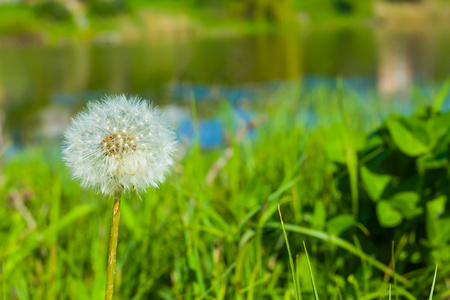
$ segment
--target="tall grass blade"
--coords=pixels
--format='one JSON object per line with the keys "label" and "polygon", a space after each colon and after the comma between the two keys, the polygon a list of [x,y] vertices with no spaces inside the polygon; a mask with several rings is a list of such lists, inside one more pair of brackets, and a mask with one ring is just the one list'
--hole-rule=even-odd
{"label": "tall grass blade", "polygon": [[300,285],[300,279],[299,281],[300,275],[300,258],[298,254],[296,256],[296,265],[295,263],[296,271],[296,277],[297,285],[299,289],[300,298],[301,298]]}
{"label": "tall grass blade", "polygon": [[294,285],[294,288],[297,300],[301,300],[301,295],[300,288],[301,287],[297,286],[297,282],[295,268],[291,252],[288,240],[287,235],[282,217],[281,211],[280,208],[280,204],[278,204],[278,210],[280,218],[281,224],[283,231],[289,256],[290,265],[292,273]]}
{"label": "tall grass blade", "polygon": [[[384,298],[386,295],[386,291],[382,289],[375,292],[372,292],[366,295],[362,295],[358,300],[365,300],[382,299],[386,299]],[[398,291],[399,295],[401,298],[400,299],[414,300],[418,300],[418,298],[414,295],[405,289],[400,286],[398,286]]]}
{"label": "tall grass blade", "polygon": [[313,288],[315,300],[319,300],[319,297],[317,293],[317,289],[316,288],[314,279],[311,266],[309,257],[306,246],[304,240],[303,242],[304,248],[306,255],[308,263],[310,276]]}
{"label": "tall grass blade", "polygon": [[337,297],[339,300],[343,300],[343,298],[338,285],[336,281],[336,289]]}
{"label": "tall grass blade", "polygon": [[203,294],[200,299],[205,299],[208,295],[213,289],[216,286],[222,281],[230,274],[232,270],[234,270],[236,266],[236,262],[233,262],[222,275],[214,284],[210,286],[208,290],[206,290]]}
{"label": "tall grass blade", "polygon": [[389,284],[389,300],[391,300],[391,284]]}
{"label": "tall grass blade", "polygon": [[362,250],[361,244],[360,243],[356,235],[353,236],[354,242],[359,252],[359,254],[361,261],[363,273],[364,294],[365,292],[366,296],[369,292],[369,283],[367,274],[368,272],[367,268],[367,264],[362,254],[364,253]]}
{"label": "tall grass blade", "polygon": [[437,274],[438,265],[436,265],[433,281],[432,286],[430,293],[429,300],[432,300],[434,291],[436,278]]}
{"label": "tall grass blade", "polygon": [[353,135],[352,134],[350,128],[351,128],[350,119],[347,115],[344,105],[344,90],[343,81],[342,77],[338,77],[337,82],[337,99],[341,115],[343,125],[341,127],[341,133],[344,140],[345,148],[345,152],[347,169],[349,176],[349,180],[352,202],[352,213],[356,220],[358,216],[359,206],[358,177],[358,156]]}
{"label": "tall grass blade", "polygon": [[442,107],[443,104],[448,93],[450,89],[450,78],[448,78],[444,83],[437,96],[433,105],[433,109],[437,112],[441,111]]}
{"label": "tall grass blade", "polygon": [[194,138],[196,139],[200,138],[199,137],[198,118],[196,100],[194,95],[192,92],[190,99],[190,107],[191,117],[193,122]]}
{"label": "tall grass blade", "polygon": [[[370,264],[380,270],[385,272],[389,269],[388,266],[377,260],[372,256],[358,250],[359,249],[347,241],[333,235],[328,234],[328,233],[291,224],[284,224],[286,230],[310,236],[330,243],[348,251],[353,254],[361,258],[364,258],[366,262]],[[406,285],[410,284],[409,280],[397,273],[397,279]],[[278,223],[270,222],[266,224],[265,223],[264,227],[269,228],[279,228],[280,226]]]}
{"label": "tall grass blade", "polygon": [[396,271],[395,262],[395,244],[393,240],[392,243],[392,247],[391,251],[392,253],[392,257],[393,275],[394,284],[395,294],[395,299],[398,300],[397,283]]}

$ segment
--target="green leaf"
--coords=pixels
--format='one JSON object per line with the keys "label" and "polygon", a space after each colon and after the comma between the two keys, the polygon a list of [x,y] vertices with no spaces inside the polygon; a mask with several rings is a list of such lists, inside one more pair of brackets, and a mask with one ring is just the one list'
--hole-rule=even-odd
{"label": "green leaf", "polygon": [[390,117],[386,122],[387,126],[392,137],[395,143],[400,150],[407,155],[412,157],[421,155],[430,151],[425,140],[424,142],[425,137],[423,133],[418,122],[411,118],[407,119],[396,117]]}
{"label": "green leaf", "polygon": [[447,199],[446,195],[442,195],[426,203],[427,216],[426,219],[426,227],[428,239],[433,242],[445,244],[450,236],[450,218],[441,218],[445,212],[445,208]]}
{"label": "green leaf", "polygon": [[361,177],[365,187],[366,191],[370,198],[374,201],[378,201],[380,198],[384,190],[390,181],[392,177],[390,175],[382,174],[377,173],[373,172],[363,165],[361,168]]}
{"label": "green leaf", "polygon": [[445,210],[446,198],[447,196],[443,195],[439,197],[426,203],[427,214],[426,221],[426,225],[427,235],[429,240],[434,240],[438,234],[439,228],[439,224],[438,220]]}
{"label": "green leaf", "polygon": [[330,233],[339,235],[339,234],[352,226],[355,222],[355,220],[353,216],[348,214],[342,214],[337,216],[330,219],[326,224],[327,230]]}
{"label": "green leaf", "polygon": [[404,218],[409,219],[413,218],[423,213],[423,207],[417,207],[420,197],[418,193],[409,191],[410,192],[404,192],[398,193],[393,196],[389,200],[390,205],[395,208],[402,214]]}
{"label": "green leaf", "polygon": [[445,151],[438,153],[433,153],[427,154],[418,158],[417,161],[417,165],[419,172],[423,173],[425,170],[436,169],[442,168],[448,165],[448,153]]}
{"label": "green leaf", "polygon": [[443,136],[447,134],[450,126],[450,112],[434,115],[429,119],[426,124],[426,128],[427,134],[430,140],[428,144],[428,148],[433,149],[436,145],[442,138]]}
{"label": "green leaf", "polygon": [[438,219],[445,211],[445,207],[447,198],[444,194],[430,201],[428,201],[426,205],[427,209],[427,215],[432,218],[434,219]]}
{"label": "green leaf", "polygon": [[393,227],[397,226],[402,222],[403,218],[402,214],[395,209],[389,202],[385,201],[380,201],[377,205],[377,215],[379,222],[382,227]]}
{"label": "green leaf", "polygon": [[365,142],[364,148],[367,150],[368,149],[372,149],[380,147],[384,144],[384,141],[379,132],[377,132],[374,134],[369,135],[366,141]]}

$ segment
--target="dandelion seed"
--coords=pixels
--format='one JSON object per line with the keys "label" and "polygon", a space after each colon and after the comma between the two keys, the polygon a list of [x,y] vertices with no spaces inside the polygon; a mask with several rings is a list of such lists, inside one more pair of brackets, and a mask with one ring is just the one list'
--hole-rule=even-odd
{"label": "dandelion seed", "polygon": [[[103,101],[89,102],[86,110],[75,117],[65,134],[65,140],[63,148],[63,158],[71,170],[74,178],[80,179],[83,186],[91,187],[106,195],[111,195],[118,191],[131,191],[135,185],[137,192],[142,192],[150,186],[156,187],[165,180],[165,176],[170,169],[174,162],[172,158],[176,149],[175,135],[161,112],[144,101],[137,98],[127,98],[123,95],[106,97]],[[159,139],[151,139],[152,132],[158,134]],[[143,126],[142,120],[152,120]],[[126,127],[130,129],[117,130]],[[151,161],[153,167],[148,167]]]}

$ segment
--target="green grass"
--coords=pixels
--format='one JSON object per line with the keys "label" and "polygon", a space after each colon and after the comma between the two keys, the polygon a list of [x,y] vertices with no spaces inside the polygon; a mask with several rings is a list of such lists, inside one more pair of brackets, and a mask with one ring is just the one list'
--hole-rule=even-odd
{"label": "green grass", "polygon": [[436,267],[433,278],[433,282],[429,297],[429,300],[432,300],[433,299],[433,295],[435,286],[436,278],[438,269],[438,265],[436,265]]}
{"label": "green grass", "polygon": [[[333,179],[335,167],[331,162],[325,146],[332,142],[329,131],[342,123],[342,109],[348,122],[336,132],[347,130],[357,144],[356,132],[368,132],[376,127],[389,112],[397,109],[391,101],[382,102],[375,96],[364,99],[352,92],[318,88],[306,94],[294,89],[283,89],[273,95],[256,109],[266,115],[266,122],[258,126],[257,136],[237,141],[234,128],[227,129],[233,154],[210,185],[206,180],[206,175],[216,160],[224,154],[225,149],[203,150],[196,146],[185,148],[167,182],[158,190],[151,190],[139,196],[132,194],[122,200],[115,292],[116,299],[296,299],[296,288],[301,286],[302,299],[352,299],[386,299],[391,296],[389,285],[393,284],[393,294],[401,299],[424,299],[434,292],[436,300],[448,293],[445,285],[450,269],[445,263],[437,274],[428,241],[414,241],[414,236],[408,236],[403,247],[397,246],[395,270],[388,266],[392,259],[392,240],[377,235],[378,226],[351,222],[354,204],[352,198],[344,198],[337,192]],[[20,299],[99,299],[103,298],[106,275],[106,260],[112,200],[83,189],[71,179],[68,171],[60,161],[58,144],[25,149],[3,161],[5,171],[1,174],[0,247],[0,260],[4,262],[1,277],[3,298],[8,299],[14,294]],[[394,228],[396,245],[401,245],[402,227]],[[317,119],[312,125],[305,112],[307,108],[315,112]],[[282,206],[284,223],[279,223],[278,202]],[[416,252],[423,256],[419,264],[411,261]],[[433,99],[420,98],[419,104],[432,104]],[[303,240],[308,247],[308,256],[303,251]],[[359,213],[366,206],[359,203]]]}
{"label": "green grass", "polygon": [[[302,299],[301,298],[301,290],[297,276],[296,271],[291,252],[288,239],[281,212],[280,207],[280,205],[278,205],[278,210],[280,217],[281,224],[286,243],[286,246],[289,256],[290,265],[292,273],[294,288],[295,294],[295,298],[298,300]],[[306,247],[305,250],[306,252]]]}

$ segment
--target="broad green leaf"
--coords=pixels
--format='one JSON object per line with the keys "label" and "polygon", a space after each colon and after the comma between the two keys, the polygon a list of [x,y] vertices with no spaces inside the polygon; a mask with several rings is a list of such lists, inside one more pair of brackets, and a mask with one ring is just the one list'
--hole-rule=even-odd
{"label": "broad green leaf", "polygon": [[391,175],[381,174],[373,172],[363,165],[361,168],[361,177],[365,187],[366,191],[370,198],[374,201],[378,201],[387,185],[391,179]]}
{"label": "broad green leaf", "polygon": [[441,239],[442,233],[449,232],[450,228],[450,220],[447,218],[441,219],[441,217],[444,213],[447,199],[446,195],[442,195],[426,203],[427,216],[426,217],[426,227],[428,239],[431,241],[437,242]]}
{"label": "broad green leaf", "polygon": [[435,115],[428,120],[426,124],[426,128],[429,139],[429,144],[427,145],[429,149],[433,149],[436,145],[442,138],[443,136],[447,134],[450,126],[450,112],[447,113]]}
{"label": "broad green leaf", "polygon": [[445,151],[443,151],[439,153],[433,153],[427,154],[418,158],[417,161],[417,165],[419,172],[423,173],[426,170],[432,169],[436,169],[444,167],[448,164],[448,153]]}
{"label": "broad green leaf", "polygon": [[427,215],[434,219],[438,219],[445,211],[445,207],[447,198],[444,194],[430,201],[428,201],[426,205],[427,209]]}
{"label": "broad green leaf", "polygon": [[402,214],[395,209],[389,202],[385,201],[380,201],[377,205],[377,214],[378,220],[381,226],[384,227],[393,227],[397,226],[402,222],[403,218]]}
{"label": "broad green leaf", "polygon": [[366,141],[365,140],[365,145],[364,147],[366,150],[369,149],[377,148],[383,145],[384,144],[384,140],[383,139],[380,135],[379,132],[374,133],[376,134],[369,135]]}
{"label": "broad green leaf", "polygon": [[412,119],[408,119],[408,126],[397,117],[390,117],[386,122],[387,126],[392,137],[395,143],[400,150],[407,155],[412,157],[421,155],[429,151],[426,141],[424,141],[423,133],[418,131],[419,125],[418,127]]}
{"label": "broad green leaf", "polygon": [[[447,245],[450,240],[450,218],[448,217],[444,217],[437,220],[436,221],[436,228],[435,235],[433,238],[433,242],[439,245]],[[448,253],[446,253],[446,256],[448,256]]]}
{"label": "broad green leaf", "polygon": [[410,219],[423,213],[423,207],[417,207],[420,197],[418,193],[409,191],[410,192],[404,192],[398,193],[393,196],[389,200],[390,205],[403,215],[403,218]]}
{"label": "broad green leaf", "polygon": [[327,230],[330,233],[339,235],[339,234],[352,226],[355,222],[354,218],[352,215],[346,214],[342,214],[337,216],[330,219],[326,224]]}

